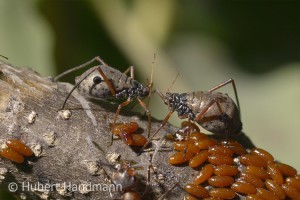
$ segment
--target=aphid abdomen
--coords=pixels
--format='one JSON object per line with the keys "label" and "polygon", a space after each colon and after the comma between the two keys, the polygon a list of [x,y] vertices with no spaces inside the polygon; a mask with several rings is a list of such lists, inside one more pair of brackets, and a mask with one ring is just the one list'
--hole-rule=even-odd
{"label": "aphid abdomen", "polygon": [[[104,79],[96,68],[100,66],[96,66],[92,68],[91,68],[75,79],[76,85],[79,81],[83,81],[78,85],[78,91],[82,94],[84,94],[99,98],[110,98],[114,97],[111,92],[108,85],[107,84],[104,80]],[[100,67],[103,72],[107,78],[111,82],[114,87],[116,91],[116,93],[126,90],[131,87],[130,82],[131,84],[131,78],[126,76],[126,75],[119,71],[115,69],[108,66],[101,65]],[[95,76],[96,77],[100,77],[101,82],[96,84],[94,81]]]}
{"label": "aphid abdomen", "polygon": [[[226,94],[218,93],[200,92],[187,93],[187,105],[193,112],[196,117],[213,101],[217,101],[221,108],[218,107],[217,103],[213,103],[204,114],[202,118],[197,121],[203,128],[215,134],[236,134],[240,132],[242,127],[242,124],[240,120],[238,108],[232,99]],[[224,112],[221,114],[220,108]]]}

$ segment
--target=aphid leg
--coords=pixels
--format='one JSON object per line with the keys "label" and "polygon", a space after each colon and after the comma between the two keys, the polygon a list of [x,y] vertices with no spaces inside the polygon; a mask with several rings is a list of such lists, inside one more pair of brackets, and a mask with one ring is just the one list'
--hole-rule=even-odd
{"label": "aphid leg", "polygon": [[226,81],[214,87],[207,91],[211,92],[216,90],[230,83],[232,84],[235,95],[236,101],[239,111],[240,118],[241,116],[240,112],[241,113],[239,101],[237,92],[236,85],[234,79],[231,78]]}
{"label": "aphid leg", "polygon": [[127,74],[129,72],[130,72],[130,76],[132,80],[135,80],[134,75],[134,66],[131,66],[122,73]]}
{"label": "aphid leg", "polygon": [[8,60],[8,58],[2,55],[0,55],[0,57],[2,57]]}
{"label": "aphid leg", "polygon": [[177,181],[173,186],[168,189],[163,195],[158,198],[158,200],[162,200],[165,199],[165,198],[169,193],[171,191],[176,187],[177,187],[181,188],[178,183]]}
{"label": "aphid leg", "polygon": [[151,125],[151,113],[148,108],[147,106],[141,99],[137,98],[138,101],[142,108],[143,107],[145,111],[145,112],[148,116],[148,137],[147,135],[148,139],[150,137]]}
{"label": "aphid leg", "polygon": [[96,68],[99,72],[108,86],[113,96],[117,95],[116,94],[116,90],[110,81],[101,69],[99,66],[98,68]]}
{"label": "aphid leg", "polygon": [[169,114],[168,114],[160,125],[159,127],[155,132],[149,139],[144,146],[143,146],[138,154],[139,155],[141,154],[144,149],[145,149],[155,136],[165,125],[173,113],[175,111],[170,111]]}
{"label": "aphid leg", "polygon": [[[96,70],[97,69],[92,70],[90,70],[92,71],[85,76],[78,82],[76,84],[71,90],[65,99],[61,109],[59,110],[63,110],[68,99],[71,95],[73,92],[83,80]],[[56,78],[53,80],[57,80],[59,77],[56,79]]]}
{"label": "aphid leg", "polygon": [[186,145],[184,151],[183,157],[185,157],[187,151],[190,138],[191,125],[191,121],[189,117],[188,119],[188,130],[187,134]]}
{"label": "aphid leg", "polygon": [[113,134],[116,124],[117,119],[121,109],[126,106],[131,102],[132,102],[132,99],[127,99],[126,101],[120,104],[119,105],[115,115],[113,124],[112,128],[111,141],[111,145],[113,142]]}

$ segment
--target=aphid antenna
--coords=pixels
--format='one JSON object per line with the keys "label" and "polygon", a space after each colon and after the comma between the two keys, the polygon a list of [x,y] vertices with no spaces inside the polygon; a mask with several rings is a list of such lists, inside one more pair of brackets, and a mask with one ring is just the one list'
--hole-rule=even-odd
{"label": "aphid antenna", "polygon": [[100,160],[95,161],[99,164],[99,165],[108,167],[114,171],[118,171],[115,167],[114,165],[110,164],[107,163]]}
{"label": "aphid antenna", "polygon": [[85,76],[78,82],[77,82],[70,92],[69,93],[65,99],[62,107],[60,110],[63,110],[67,101],[73,92],[79,85],[84,79],[85,79],[92,73],[96,70],[98,69],[96,68],[92,70],[90,70],[92,71]]}
{"label": "aphid antenna", "polygon": [[180,186],[179,185],[177,181],[175,184],[174,182],[174,185],[167,190],[164,194],[157,199],[158,200],[164,200],[167,195],[168,195],[170,191],[174,189],[176,187],[180,187],[178,188],[184,189]]}
{"label": "aphid antenna", "polygon": [[178,71],[176,76],[174,80],[172,82],[167,91],[168,93],[176,81],[180,74],[180,72]]}
{"label": "aphid antenna", "polygon": [[63,72],[55,77],[53,80],[56,81],[62,77],[68,74],[83,68],[91,64],[96,61],[98,61],[100,64],[108,66],[98,55],[97,57],[96,57],[91,60],[76,67],[74,67],[64,72]]}
{"label": "aphid antenna", "polygon": [[8,60],[8,58],[2,55],[0,55],[2,57]]}

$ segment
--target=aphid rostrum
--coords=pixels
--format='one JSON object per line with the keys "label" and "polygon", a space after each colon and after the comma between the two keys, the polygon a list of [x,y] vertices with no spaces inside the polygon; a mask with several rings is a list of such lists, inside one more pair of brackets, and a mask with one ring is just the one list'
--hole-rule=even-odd
{"label": "aphid rostrum", "polygon": [[[235,83],[233,79],[229,79],[207,91],[199,91],[188,93],[173,93],[167,92],[164,96],[160,91],[156,90],[156,91],[163,100],[166,105],[168,105],[170,111],[163,121],[160,126],[149,139],[148,141],[141,150],[142,151],[150,142],[154,137],[167,122],[171,116],[174,111],[177,111],[178,117],[182,119],[186,118],[190,121],[195,121],[205,129],[215,134],[223,134],[230,135],[239,134],[242,128],[242,123],[240,117],[240,108]],[[231,83],[233,87],[237,104],[226,94],[215,92],[214,91],[228,84]]]}
{"label": "aphid rostrum", "polygon": [[[89,65],[95,61],[97,61],[102,65],[95,66],[89,69],[75,79],[75,85],[66,98],[61,109],[63,110],[68,99],[74,90],[77,88],[80,93],[92,96],[101,99],[107,99],[111,98],[120,99],[128,99],[119,105],[115,115],[114,120],[114,127],[121,109],[126,106],[135,99],[137,100],[148,116],[148,138],[150,134],[151,124],[151,114],[147,106],[143,101],[143,99],[151,95],[152,85],[152,73],[151,76],[150,83],[147,85],[140,83],[134,79],[134,67],[132,66],[130,67],[123,73],[109,66],[99,57],[95,57],[95,58],[79,66],[69,70],[57,76],[54,80],[56,80],[65,75],[73,71],[80,69]],[[125,75],[130,71],[130,76]]]}

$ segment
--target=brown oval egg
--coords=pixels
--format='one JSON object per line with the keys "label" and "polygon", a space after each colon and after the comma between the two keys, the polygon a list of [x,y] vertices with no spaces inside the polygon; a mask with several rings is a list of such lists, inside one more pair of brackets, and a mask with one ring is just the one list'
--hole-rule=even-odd
{"label": "brown oval egg", "polygon": [[217,187],[225,187],[229,186],[234,183],[234,179],[230,176],[213,176],[208,179],[208,183],[212,186]]}
{"label": "brown oval egg", "polygon": [[250,183],[242,182],[236,182],[232,184],[231,189],[238,193],[243,194],[255,194],[256,192],[256,188],[252,185]]}
{"label": "brown oval egg", "polygon": [[213,145],[215,146],[211,146],[208,148],[208,152],[211,156],[211,154],[215,154],[227,156],[232,156],[233,154],[233,149],[232,151],[229,147],[221,145]]}
{"label": "brown oval egg", "polygon": [[271,162],[269,161],[273,162],[274,161],[274,157],[268,152],[267,151],[260,148],[255,148],[251,150],[251,154],[253,154],[257,156],[267,162]]}
{"label": "brown oval egg", "polygon": [[9,148],[5,148],[5,149],[0,150],[0,154],[1,156],[17,163],[22,163],[24,162],[24,158],[23,155],[20,154],[13,150]]}
{"label": "brown oval egg", "polygon": [[240,177],[241,175],[241,178],[240,179],[246,182],[251,184],[252,185],[257,188],[262,188],[264,185],[263,181],[258,177],[254,175],[249,173],[243,173],[245,172],[241,173]]}
{"label": "brown oval egg", "polygon": [[216,175],[227,176],[234,176],[239,172],[237,166],[229,165],[217,165],[214,170],[214,174]]}
{"label": "brown oval egg", "polygon": [[300,195],[300,192],[294,187],[287,184],[283,184],[282,187],[284,190],[287,196],[292,199],[299,199]]}
{"label": "brown oval egg", "polygon": [[231,199],[235,198],[236,194],[235,193],[232,189],[224,188],[214,188],[209,191],[210,196],[219,198],[224,199]]}
{"label": "brown oval egg", "polygon": [[185,152],[176,152],[175,154],[171,155],[169,159],[169,163],[174,165],[179,164],[181,164],[189,161],[193,156],[193,154],[189,152],[183,153]]}
{"label": "brown oval egg", "polygon": [[193,183],[196,185],[198,185],[204,182],[210,178],[212,176],[214,169],[213,165],[209,164],[208,164],[204,166],[199,172],[194,179]]}
{"label": "brown oval egg", "polygon": [[136,134],[135,133],[131,134],[131,136],[133,141],[131,145],[132,146],[144,146],[146,144],[147,140],[143,135],[139,134]]}
{"label": "brown oval egg", "polygon": [[193,196],[188,194],[189,195],[185,195],[183,199],[186,200],[197,200],[199,199]]}
{"label": "brown oval egg", "polygon": [[278,183],[280,185],[284,183],[284,180],[281,172],[278,167],[277,167],[275,163],[270,163],[272,162],[268,163],[267,170],[268,173],[270,174],[271,178],[272,179]]}
{"label": "brown oval egg", "polygon": [[6,145],[11,149],[22,155],[27,156],[31,156],[33,153],[31,149],[22,142],[18,140],[13,139],[9,139],[6,141]]}
{"label": "brown oval egg", "polygon": [[208,197],[209,195],[208,191],[203,187],[199,185],[189,184],[187,184],[184,188],[186,192],[187,192],[193,196],[195,197],[202,198]]}
{"label": "brown oval egg", "polygon": [[246,151],[244,147],[238,142],[234,140],[223,140],[222,142],[221,140],[221,145],[226,146],[228,146],[232,151],[233,149],[234,154],[238,155],[242,155],[246,154]]}
{"label": "brown oval egg", "polygon": [[120,132],[118,136],[122,139],[122,140],[125,144],[131,146],[129,145],[133,145],[134,141],[133,140],[132,134],[130,134],[125,131],[124,130],[121,134]]}
{"label": "brown oval egg", "polygon": [[201,149],[208,149],[210,145],[211,146],[216,145],[217,143],[217,141],[213,139],[207,138],[208,139],[199,140],[195,142],[195,145]]}
{"label": "brown oval egg", "polygon": [[213,197],[208,197],[206,198],[202,199],[204,200],[225,200],[223,198]]}
{"label": "brown oval egg", "polygon": [[208,151],[206,150],[202,150],[192,158],[189,161],[189,166],[195,168],[193,167],[197,167],[204,163],[207,160],[208,156]]}
{"label": "brown oval egg", "polygon": [[233,158],[228,156],[224,156],[215,154],[213,155],[209,155],[208,158],[208,162],[212,163],[210,164],[219,165],[224,165],[224,164],[228,165],[232,165],[234,162]]}
{"label": "brown oval egg", "polygon": [[262,198],[255,194],[250,194],[246,196],[246,200],[266,200]]}
{"label": "brown oval egg", "polygon": [[240,156],[240,163],[244,164],[242,165],[250,166],[265,167],[267,166],[267,162],[258,157],[258,156],[250,154],[248,154]]}
{"label": "brown oval egg", "polygon": [[280,163],[276,163],[276,165],[284,176],[289,176],[291,177],[296,175],[297,174],[297,170],[294,168],[286,164]]}
{"label": "brown oval egg", "polygon": [[300,180],[295,179],[297,178],[292,177],[288,177],[285,179],[285,183],[296,188],[299,192],[300,190]]}
{"label": "brown oval egg", "polygon": [[187,152],[189,152],[193,154],[197,154],[200,150],[200,148],[198,148],[198,147],[194,145],[194,141],[190,140],[188,143],[188,147],[187,145],[187,141],[183,141],[175,142],[174,145],[174,149],[178,150],[179,151],[184,151],[187,146]]}
{"label": "brown oval egg", "polygon": [[263,199],[272,200],[278,200],[280,199],[271,192],[267,190],[262,188],[258,188],[257,191],[257,195],[263,198]]}
{"label": "brown oval egg", "polygon": [[245,174],[246,173],[252,174],[264,180],[268,179],[270,176],[266,170],[260,167],[252,166],[247,166],[245,170]]}
{"label": "brown oval egg", "polygon": [[190,139],[194,141],[202,140],[203,139],[207,139],[207,135],[203,133],[197,132],[192,132],[190,135]]}
{"label": "brown oval egg", "polygon": [[[114,128],[113,133],[120,136],[120,133],[121,135],[123,131],[124,131],[129,134],[130,134],[134,132],[138,129],[138,124],[135,122],[127,122],[129,123],[124,123],[116,124]],[[113,128],[112,126],[114,125],[111,125],[112,129]]]}
{"label": "brown oval egg", "polygon": [[285,191],[283,189],[276,181],[269,179],[268,178],[265,182],[265,185],[267,189],[275,194],[278,198],[282,200],[285,199],[286,195],[285,196]]}

